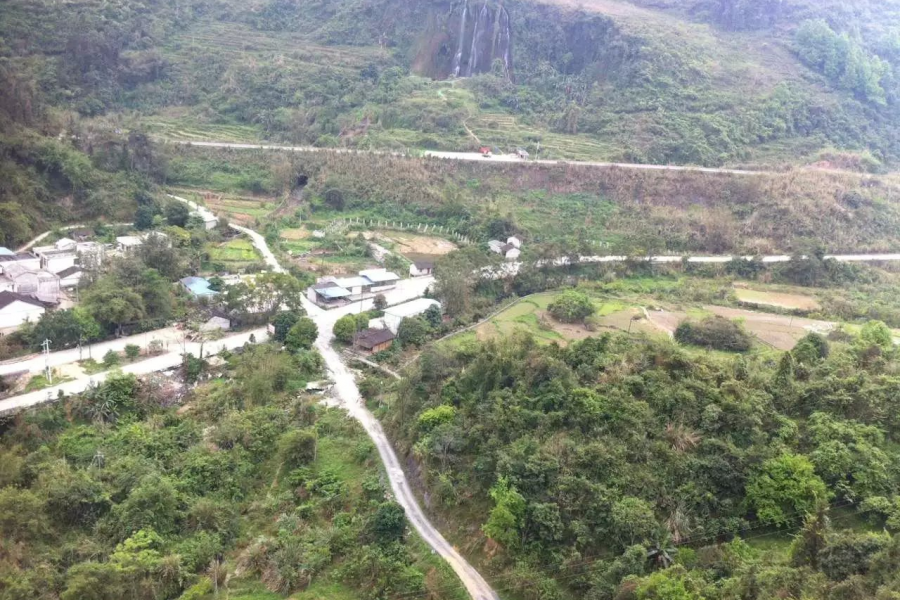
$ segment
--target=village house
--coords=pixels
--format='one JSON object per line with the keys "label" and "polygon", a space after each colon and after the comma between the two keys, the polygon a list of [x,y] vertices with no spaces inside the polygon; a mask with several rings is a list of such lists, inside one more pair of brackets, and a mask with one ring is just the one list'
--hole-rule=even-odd
{"label": "village house", "polygon": [[433,274],[434,262],[429,260],[418,260],[410,264],[409,273],[411,277],[429,276]]}
{"label": "village house", "polygon": [[16,294],[33,296],[41,302],[55,304],[59,302],[60,288],[60,280],[57,275],[48,271],[39,269],[30,269],[18,263],[5,263],[3,274],[5,278],[13,282],[13,290]]}
{"label": "village house", "polygon": [[395,333],[388,329],[373,329],[369,328],[362,331],[357,335],[354,341],[354,346],[370,354],[372,354],[389,349],[392,345],[395,338]]}
{"label": "village house", "polygon": [[46,312],[46,308],[44,304],[37,300],[28,296],[8,291],[2,291],[0,294],[0,331],[7,330],[11,330],[17,328],[26,322],[35,322]]}
{"label": "village house", "polygon": [[202,277],[191,276],[180,279],[180,283],[184,288],[186,290],[196,298],[207,297],[212,297],[219,293],[211,289],[209,280]]}
{"label": "village house", "polygon": [[74,265],[56,273],[59,279],[60,288],[67,289],[77,287],[83,275],[83,270],[79,265]]}
{"label": "village house", "polygon": [[521,242],[516,237],[512,237],[508,240],[515,240],[515,244],[508,241],[506,243],[496,240],[492,240],[488,242],[489,249],[494,252],[501,255],[507,260],[517,260],[521,254]]}
{"label": "village house", "polygon": [[370,295],[395,288],[400,277],[394,273],[382,268],[360,271],[358,276],[342,278],[327,277],[321,280],[307,290],[307,296],[310,301],[327,308],[341,305],[350,300],[360,300]]}
{"label": "village house", "polygon": [[383,316],[369,321],[368,326],[373,329],[385,329],[389,330],[395,334],[398,332],[400,324],[405,318],[410,318],[418,316],[424,313],[433,306],[442,307],[437,300],[422,298],[414,300],[385,309]]}
{"label": "village house", "polygon": [[17,265],[27,270],[38,270],[42,267],[40,258],[31,253],[25,252],[24,253],[6,254],[0,255],[0,272],[5,274],[8,267],[12,265]]}

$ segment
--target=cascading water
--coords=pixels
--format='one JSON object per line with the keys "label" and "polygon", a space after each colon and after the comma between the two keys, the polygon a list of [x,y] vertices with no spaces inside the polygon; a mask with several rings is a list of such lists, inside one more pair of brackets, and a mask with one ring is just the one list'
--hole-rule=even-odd
{"label": "cascading water", "polygon": [[511,48],[511,31],[509,15],[505,7],[501,6],[500,11],[499,26],[500,30],[499,41],[499,45],[497,54],[502,57],[507,78],[511,76],[512,59]]}
{"label": "cascading water", "polygon": [[463,0],[463,6],[461,14],[457,50],[453,60],[452,70],[455,77],[460,76],[466,28],[466,21],[468,9],[468,0]]}
{"label": "cascading water", "polygon": [[475,22],[475,27],[473,32],[472,45],[469,57],[469,62],[467,72],[467,76],[471,76],[477,72],[479,61],[479,55],[484,53],[483,44],[483,36],[486,30],[490,29],[490,17],[486,0]]}
{"label": "cascading water", "polygon": [[457,46],[451,65],[450,73],[455,77],[467,77],[490,71],[495,60],[501,59],[506,77],[511,78],[512,61],[510,17],[502,1],[496,4],[496,0],[484,0],[480,9],[475,6],[469,12],[469,0],[463,0],[457,37]]}

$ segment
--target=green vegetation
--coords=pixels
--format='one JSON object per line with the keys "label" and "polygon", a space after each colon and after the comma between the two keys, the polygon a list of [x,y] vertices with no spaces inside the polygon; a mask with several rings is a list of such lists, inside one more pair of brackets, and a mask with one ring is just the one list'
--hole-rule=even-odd
{"label": "green vegetation", "polygon": [[679,325],[674,334],[676,340],[680,343],[694,345],[719,350],[737,352],[743,352],[749,350],[752,345],[752,338],[739,324],[718,316],[713,316],[698,322],[685,321]]}
{"label": "green vegetation", "polygon": [[[0,537],[18,551],[0,556],[0,579],[3,598],[213,598],[215,589],[234,598],[278,599],[286,597],[377,598],[436,593],[448,598],[462,598],[460,583],[415,539],[409,538],[402,508],[389,500],[377,466],[377,456],[362,430],[337,411],[324,409],[298,394],[307,380],[320,375],[319,369],[266,345],[227,358],[226,379],[205,382],[178,402],[154,379],[141,382],[129,375],[113,375],[91,392],[33,412],[7,424],[0,442]],[[190,410],[177,410],[182,401]]]}
{"label": "green vegetation", "polygon": [[562,322],[567,323],[583,322],[594,313],[596,309],[593,303],[587,294],[577,291],[569,290],[556,297],[548,306],[548,311],[553,317]]}
{"label": "green vegetation", "polygon": [[[528,335],[516,334],[474,346],[426,348],[417,367],[388,403],[385,419],[399,449],[417,461],[445,533],[469,548],[486,570],[499,575],[500,591],[528,598],[648,598],[727,599],[738,589],[744,598],[800,597],[837,598],[851,585],[865,598],[900,591],[892,563],[900,532],[869,534],[862,519],[849,526],[840,508],[864,503],[878,529],[895,514],[894,503],[900,487],[896,469],[897,422],[880,409],[891,405],[898,353],[894,347],[878,345],[879,335],[827,342],[811,336],[779,362],[767,356],[740,356],[686,351],[669,341],[607,333],[566,346],[541,345]],[[754,543],[758,536],[769,536],[770,546]],[[470,539],[478,526],[485,538]]]}

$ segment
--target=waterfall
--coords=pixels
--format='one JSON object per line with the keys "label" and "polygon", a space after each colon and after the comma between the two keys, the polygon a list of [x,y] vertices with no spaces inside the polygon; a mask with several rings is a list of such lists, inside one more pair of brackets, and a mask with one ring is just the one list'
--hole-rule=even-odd
{"label": "waterfall", "polygon": [[453,71],[453,75],[457,77],[460,75],[466,27],[466,22],[468,6],[468,0],[464,0],[461,14],[457,52],[454,57],[452,69]]}
{"label": "waterfall", "polygon": [[472,44],[467,72],[467,77],[477,73],[478,59],[478,54],[481,48],[480,40],[485,28],[489,28],[489,23],[487,27],[483,27],[482,24],[485,20],[489,22],[489,13],[486,0],[476,20],[473,32]]}
{"label": "waterfall", "polygon": [[500,44],[499,48],[501,51],[507,78],[511,78],[511,57],[511,31],[509,15],[505,7],[501,6],[499,10],[501,14],[499,19],[500,25],[500,31],[499,38]]}

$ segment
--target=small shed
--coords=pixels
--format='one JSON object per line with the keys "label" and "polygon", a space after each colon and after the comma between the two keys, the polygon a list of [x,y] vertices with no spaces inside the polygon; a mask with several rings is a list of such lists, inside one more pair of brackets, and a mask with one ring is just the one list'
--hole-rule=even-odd
{"label": "small shed", "polygon": [[396,336],[390,329],[365,329],[357,335],[354,343],[356,347],[370,353],[376,353],[390,348]]}
{"label": "small shed", "polygon": [[411,277],[427,276],[433,274],[434,265],[434,261],[428,260],[417,260],[410,265],[409,272]]}

